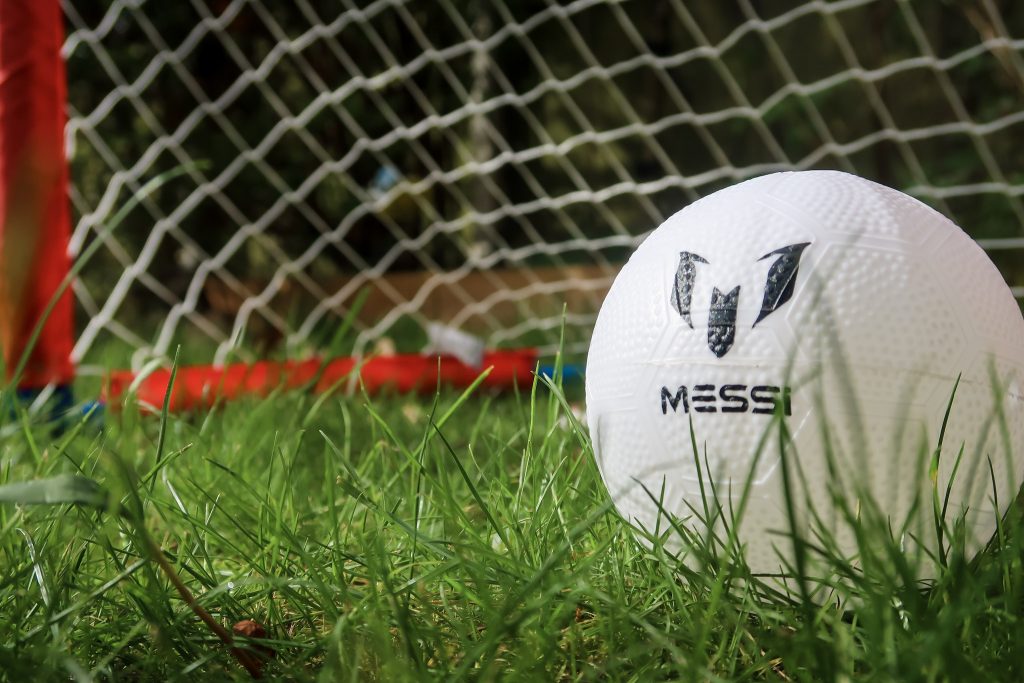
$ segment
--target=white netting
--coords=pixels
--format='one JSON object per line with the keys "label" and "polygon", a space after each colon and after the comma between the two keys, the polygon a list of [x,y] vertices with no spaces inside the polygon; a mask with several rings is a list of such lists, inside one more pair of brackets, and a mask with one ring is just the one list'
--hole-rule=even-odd
{"label": "white netting", "polygon": [[[570,343],[584,343],[604,290],[629,249],[671,212],[722,185],[776,169],[839,168],[904,189],[944,211],[989,248],[1011,284],[1024,284],[1024,203],[1024,6],[1013,2],[921,3],[868,0],[757,2],[473,0],[295,0],[192,0],[185,2],[65,0],[70,118],[68,133],[76,222],[72,249],[102,237],[107,246],[75,286],[81,314],[75,357],[89,366],[131,351],[134,366],[182,345],[197,358],[269,352],[301,353],[325,344],[361,290],[370,292],[356,323],[358,348],[386,335],[415,347],[427,322],[440,321],[474,332],[494,345],[556,344],[564,300]],[[146,197],[111,236],[101,237],[103,226],[149,179],[186,164],[188,170]]]}

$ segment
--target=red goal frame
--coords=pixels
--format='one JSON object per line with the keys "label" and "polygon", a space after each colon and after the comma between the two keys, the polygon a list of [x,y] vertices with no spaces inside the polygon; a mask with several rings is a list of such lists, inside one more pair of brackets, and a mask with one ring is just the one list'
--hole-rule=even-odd
{"label": "red goal frame", "polygon": [[0,0],[0,195],[0,336],[8,382],[15,382],[19,389],[40,389],[49,385],[68,385],[76,373],[71,357],[74,340],[73,303],[70,288],[62,293],[46,321],[19,377],[14,377],[22,355],[29,346],[32,334],[70,269],[71,261],[68,251],[70,236],[69,174],[64,149],[64,131],[66,123],[66,73],[61,51],[64,36],[62,11],[57,0]]}

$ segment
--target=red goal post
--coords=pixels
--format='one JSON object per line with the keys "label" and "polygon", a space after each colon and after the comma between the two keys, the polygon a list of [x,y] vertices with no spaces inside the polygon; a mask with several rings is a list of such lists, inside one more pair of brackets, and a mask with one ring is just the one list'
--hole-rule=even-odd
{"label": "red goal post", "polygon": [[64,133],[67,102],[64,64],[61,53],[64,37],[62,13],[58,2],[4,0],[0,2],[0,339],[8,380],[27,390],[38,390],[50,385],[68,385],[75,375],[70,353],[74,344],[72,295],[69,289],[60,296],[45,322],[19,376],[14,377],[34,331],[68,273],[71,261],[68,252],[71,228],[68,195],[68,171],[64,153]]}

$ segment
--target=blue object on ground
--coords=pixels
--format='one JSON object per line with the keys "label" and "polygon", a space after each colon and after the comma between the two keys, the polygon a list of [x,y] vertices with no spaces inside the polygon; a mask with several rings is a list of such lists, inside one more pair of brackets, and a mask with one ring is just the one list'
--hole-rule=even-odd
{"label": "blue object on ground", "polygon": [[105,422],[106,404],[102,401],[86,401],[81,405],[80,412],[80,417],[84,418],[88,417],[88,424],[101,428]]}
{"label": "blue object on ground", "polygon": [[[563,383],[583,380],[584,370],[582,366],[573,364],[564,364],[561,369],[561,379]],[[539,366],[540,374],[555,379],[555,366],[551,364]]]}
{"label": "blue object on ground", "polygon": [[[99,428],[103,427],[105,408],[103,402],[87,401],[76,410],[71,384],[55,386],[46,401],[45,407],[36,414],[39,420],[52,426],[54,435],[60,435],[67,429],[69,425],[90,415],[89,424]],[[34,403],[45,390],[34,388],[18,388],[15,394],[18,401],[22,406],[29,406]],[[12,406],[9,414],[14,418],[14,411]]]}
{"label": "blue object on ground", "polygon": [[[57,385],[53,390],[47,404],[49,421],[56,421],[63,418],[72,408],[74,403],[72,390],[70,385]],[[35,402],[46,389],[26,388],[19,388],[16,392],[17,399],[22,405],[27,406]]]}

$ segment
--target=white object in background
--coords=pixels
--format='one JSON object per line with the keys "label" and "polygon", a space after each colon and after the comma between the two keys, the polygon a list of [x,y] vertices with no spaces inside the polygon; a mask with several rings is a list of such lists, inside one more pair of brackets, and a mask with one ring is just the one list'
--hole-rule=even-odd
{"label": "white object in background", "polygon": [[[752,489],[737,533],[753,572],[775,573],[794,560],[785,503],[779,430],[762,443],[778,409],[792,435],[791,474],[796,482],[798,530],[806,534],[810,504],[844,553],[856,553],[856,542],[834,506],[830,488],[847,496],[855,512],[869,494],[910,548],[917,537],[930,547],[935,541],[928,467],[949,398],[960,375],[938,471],[939,492],[944,495],[961,443],[965,454],[952,486],[948,519],[967,509],[968,547],[974,551],[992,535],[996,523],[989,463],[993,469],[999,504],[1005,509],[1020,488],[1024,448],[1024,321],[1009,288],[984,252],[950,220],[905,194],[843,172],[812,171],[774,174],[750,180],[707,196],[669,218],[638,248],[616,278],[596,322],[587,362],[586,387],[588,421],[599,468],[620,513],[651,530],[668,528],[652,498],[662,498],[662,508],[704,531],[694,512],[703,510],[696,460],[691,445],[691,419],[699,451],[707,496],[712,480],[727,516],[749,478]],[[993,416],[1001,409],[1009,438],[1005,441]],[[907,523],[914,496],[921,496],[922,510]],[[826,439],[835,457],[831,470]]]}
{"label": "white object in background", "polygon": [[427,323],[428,345],[427,352],[454,356],[467,365],[474,368],[482,368],[485,345],[482,339],[458,329],[435,322]]}

